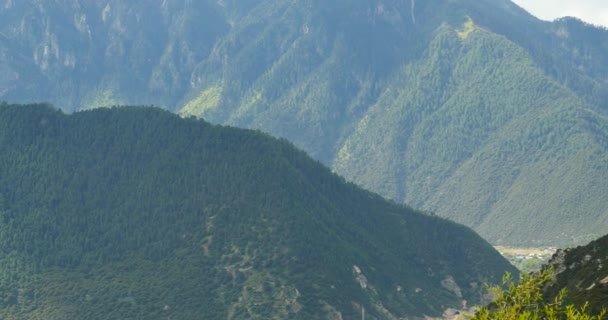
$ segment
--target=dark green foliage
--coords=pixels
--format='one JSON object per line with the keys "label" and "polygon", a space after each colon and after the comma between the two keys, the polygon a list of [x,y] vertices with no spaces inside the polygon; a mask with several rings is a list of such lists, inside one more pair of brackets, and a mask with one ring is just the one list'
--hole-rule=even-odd
{"label": "dark green foliage", "polygon": [[584,246],[580,246],[576,248],[558,252],[552,259],[550,263],[555,272],[555,279],[548,284],[545,289],[545,296],[551,299],[558,296],[560,290],[566,289],[568,293],[566,302],[573,303],[578,306],[583,306],[587,301],[589,304],[588,309],[594,313],[598,313],[603,309],[608,310],[608,236],[605,236]]}
{"label": "dark green foliage", "polygon": [[[344,318],[355,318],[362,303],[370,315],[382,319],[403,315],[440,314],[445,307],[460,305],[460,300],[479,301],[481,283],[497,281],[504,270],[514,270],[492,247],[466,227],[389,202],[346,182],[287,143],[258,132],[215,126],[193,118],[183,119],[155,108],[130,107],[78,112],[69,116],[46,105],[0,105],[0,316],[1,318],[54,319],[319,319],[330,318],[329,314],[340,312]],[[459,295],[440,285],[450,275],[462,290]],[[366,279],[367,287],[362,289],[357,278]]]}
{"label": "dark green foliage", "polygon": [[603,192],[608,189],[608,31],[568,18],[549,23],[536,19],[509,0],[332,0],[164,1],[76,0],[67,2],[22,0],[0,8],[0,82],[0,98],[12,101],[50,101],[71,110],[123,104],[158,104],[184,115],[200,116],[212,122],[257,129],[288,139],[347,179],[390,199],[433,212],[472,227],[495,245],[544,246],[582,244],[601,235],[608,227],[608,201]]}

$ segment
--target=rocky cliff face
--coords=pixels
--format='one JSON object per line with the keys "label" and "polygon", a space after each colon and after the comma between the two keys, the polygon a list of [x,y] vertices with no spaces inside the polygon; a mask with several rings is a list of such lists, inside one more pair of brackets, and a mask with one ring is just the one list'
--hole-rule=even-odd
{"label": "rocky cliff face", "polygon": [[209,55],[214,44],[227,29],[226,12],[215,1],[122,1],[108,0],[98,1],[76,0],[54,1],[18,1],[6,0],[0,2],[0,72],[0,99],[12,101],[48,101],[70,110],[132,102],[161,105],[172,108],[191,88],[192,76],[197,64]]}

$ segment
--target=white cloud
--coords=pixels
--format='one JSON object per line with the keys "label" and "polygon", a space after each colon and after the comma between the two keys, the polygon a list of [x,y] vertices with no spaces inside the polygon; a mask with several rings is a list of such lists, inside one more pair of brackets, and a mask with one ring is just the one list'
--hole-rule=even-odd
{"label": "white cloud", "polygon": [[608,26],[608,0],[512,0],[516,3],[534,15],[544,20],[551,20],[565,16],[573,16],[594,24]]}

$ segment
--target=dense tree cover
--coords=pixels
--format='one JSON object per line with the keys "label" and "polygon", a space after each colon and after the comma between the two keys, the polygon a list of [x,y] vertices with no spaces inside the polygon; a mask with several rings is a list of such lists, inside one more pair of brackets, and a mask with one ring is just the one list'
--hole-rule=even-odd
{"label": "dense tree cover", "polygon": [[[85,111],[67,115],[47,105],[4,105],[0,105],[0,306],[2,319],[199,319],[325,319],[338,312],[345,318],[355,318],[363,305],[369,315],[381,319],[407,315],[440,314],[445,307],[460,305],[462,299],[479,302],[482,282],[497,282],[504,270],[514,270],[490,245],[466,227],[392,203],[350,184],[285,141],[273,139],[263,133],[213,125],[194,118],[183,118],[155,108],[129,107]],[[441,286],[446,278],[452,278],[459,288]]]}
{"label": "dense tree cover", "polygon": [[[526,51],[502,37],[481,28],[472,21],[456,30],[448,26],[439,29],[423,59],[402,69],[394,85],[390,85],[342,144],[333,163],[336,171],[372,190],[417,207],[421,207],[473,227],[485,238],[496,244],[525,245],[544,245],[585,242],[599,236],[606,229],[605,220],[607,200],[602,191],[608,189],[607,163],[608,119],[572,92],[547,77]],[[472,29],[464,40],[454,33],[464,31],[467,26]]]}
{"label": "dense tree cover", "polygon": [[549,263],[555,274],[555,279],[547,284],[543,294],[549,299],[553,299],[559,296],[560,290],[565,289],[568,293],[565,299],[565,302],[574,304],[579,307],[583,306],[585,303],[589,303],[588,309],[595,314],[599,313],[603,309],[608,310],[608,271],[607,267],[608,259],[608,235],[593,241],[586,245],[568,249],[559,252]]}
{"label": "dense tree cover", "polygon": [[350,180],[384,196],[469,225],[493,243],[507,245],[568,245],[596,239],[606,229],[607,201],[602,191],[608,189],[607,149],[608,71],[608,31],[570,18],[550,23],[538,20],[508,0],[373,0],[295,1],[267,0],[231,1],[152,1],[87,0],[38,2],[13,0],[0,7],[0,42],[4,50],[0,57],[0,98],[13,101],[50,101],[71,110],[119,104],[159,104],[187,116],[201,116],[212,122],[259,129],[287,139]]}

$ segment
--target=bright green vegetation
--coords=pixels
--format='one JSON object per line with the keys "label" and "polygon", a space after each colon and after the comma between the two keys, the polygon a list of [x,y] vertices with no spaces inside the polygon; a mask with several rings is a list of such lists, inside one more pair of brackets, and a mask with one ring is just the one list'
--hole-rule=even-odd
{"label": "bright green vegetation", "polygon": [[469,16],[467,20],[463,25],[462,29],[457,31],[458,36],[463,40],[466,40],[469,36],[475,29],[475,25],[473,21]]}
{"label": "bright green vegetation", "polygon": [[490,292],[496,297],[495,301],[488,307],[480,308],[475,316],[470,319],[475,320],[559,320],[603,320],[606,312],[602,311],[597,314],[589,313],[587,302],[582,307],[578,308],[572,304],[566,305],[564,299],[567,294],[567,290],[561,290],[557,297],[552,300],[544,300],[542,292],[543,288],[551,279],[552,275],[551,270],[546,270],[536,274],[530,274],[524,275],[517,285],[509,273],[503,277],[502,287],[498,286],[490,288]]}
{"label": "bright green vegetation", "polygon": [[48,101],[71,110],[87,107],[91,100],[107,106],[102,88],[112,88],[112,98],[128,104],[157,104],[184,115],[197,115],[211,122],[262,130],[290,141],[344,177],[383,196],[470,226],[495,245],[519,246],[562,246],[585,243],[602,235],[608,227],[608,94],[608,31],[568,18],[550,23],[532,17],[508,0],[381,0],[250,0],[146,2],[107,0],[108,5],[82,0],[75,6],[65,2],[23,0],[0,9],[0,45],[7,52],[0,55],[0,98],[12,101]]}
{"label": "bright green vegetation", "polygon": [[546,265],[550,257],[533,257],[521,259],[521,258],[510,256],[505,256],[506,259],[521,272],[523,273],[536,272],[542,269],[543,266]]}
{"label": "bright green vegetation", "polygon": [[588,309],[594,313],[598,313],[603,309],[608,310],[608,235],[593,241],[587,245],[561,251],[554,257],[550,263],[556,275],[554,280],[550,282],[545,291],[545,295],[551,299],[558,297],[561,289],[566,289],[568,293],[565,301],[580,306],[589,303]]}
{"label": "bright green vegetation", "polygon": [[102,90],[93,93],[93,97],[89,99],[85,99],[85,106],[81,109],[84,110],[99,108],[107,108],[120,105],[122,104],[113,96],[112,90],[106,89],[108,90]]}
{"label": "bright green vegetation", "polygon": [[[472,320],[508,319],[587,320],[601,320],[606,319],[606,310],[608,310],[608,270],[605,265],[608,261],[608,235],[583,246],[557,251],[550,260],[549,264],[544,266],[542,270],[531,273],[525,273],[517,284],[513,282],[510,273],[503,277],[502,286],[492,286],[488,292],[496,299],[488,307],[480,308]],[[504,251],[510,251],[505,248],[500,248]]]}
{"label": "bright green vegetation", "polygon": [[480,302],[483,282],[497,283],[504,271],[517,271],[486,242],[464,226],[390,202],[347,182],[285,141],[274,139],[263,133],[213,125],[191,117],[184,119],[156,108],[130,107],[89,110],[68,115],[44,105],[0,105],[0,300],[0,319],[312,319],[359,318],[362,306],[370,318],[393,319],[405,316],[440,315],[444,308]]}
{"label": "bright green vegetation", "polygon": [[215,108],[219,105],[220,100],[222,91],[222,88],[218,86],[213,86],[203,91],[200,95],[189,102],[181,109],[180,113],[184,116],[190,116],[199,115],[204,113]]}

